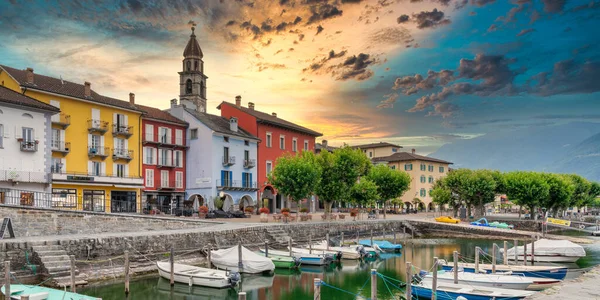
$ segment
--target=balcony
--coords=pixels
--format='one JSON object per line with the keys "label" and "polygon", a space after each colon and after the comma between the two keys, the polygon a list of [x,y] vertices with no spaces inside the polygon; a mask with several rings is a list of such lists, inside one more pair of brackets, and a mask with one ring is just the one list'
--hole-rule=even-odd
{"label": "balcony", "polygon": [[36,152],[38,149],[38,145],[39,141],[37,140],[27,141],[20,139],[18,139],[20,146],[20,150],[24,152]]}
{"label": "balcony", "polygon": [[176,167],[174,163],[170,161],[163,157],[161,161],[160,159],[157,163],[157,167],[160,168],[172,168]]}
{"label": "balcony", "polygon": [[109,154],[109,147],[88,147],[88,156],[90,159],[96,157],[98,157],[102,159],[103,161]]}
{"label": "balcony", "polygon": [[70,142],[68,142],[52,140],[51,143],[51,148],[52,152],[64,154],[62,155],[64,156],[70,152]]}
{"label": "balcony", "polygon": [[112,184],[134,188],[138,188],[143,186],[143,178],[139,176],[115,176],[112,174],[97,173],[89,172],[66,172],[62,166],[56,166],[50,170],[52,171],[52,182],[57,183],[101,183]]}
{"label": "balcony", "polygon": [[53,115],[51,118],[52,125],[56,125],[61,128],[64,129],[66,129],[70,124],[70,120],[71,116],[67,114],[63,113],[61,113],[59,114]]}
{"label": "balcony", "polygon": [[181,138],[176,138],[174,139],[175,143],[173,145],[173,139],[166,136],[156,136],[152,134],[145,134],[142,142],[144,145],[149,144],[153,144],[158,145],[162,147],[179,148],[187,148],[187,147],[184,143],[185,141]]}
{"label": "balcony", "polygon": [[12,170],[0,170],[0,182],[10,182],[14,185],[21,183],[50,183],[50,178],[49,174],[42,172],[35,172]]}
{"label": "balcony", "polygon": [[113,160],[121,159],[124,160],[131,161],[133,158],[133,150],[130,150],[118,148],[113,148]]}
{"label": "balcony", "polygon": [[244,168],[252,168],[256,166],[256,160],[254,159],[247,159],[245,160],[244,161]]}
{"label": "balcony", "polygon": [[172,180],[167,181],[163,181],[161,180],[160,184],[158,189],[161,190],[172,190],[176,189],[177,183],[176,181]]}
{"label": "balcony", "polygon": [[131,137],[133,134],[133,126],[129,126],[123,125],[113,124],[113,132],[112,130],[113,135],[117,136],[121,136],[127,138]]}
{"label": "balcony", "polygon": [[223,166],[231,166],[235,164],[235,156],[223,156],[222,162]]}
{"label": "balcony", "polygon": [[51,166],[51,173],[54,174],[60,174],[64,173],[63,165],[61,162],[61,164],[53,166]]}
{"label": "balcony", "polygon": [[216,186],[218,190],[222,190],[245,191],[256,191],[257,189],[257,182],[253,182],[241,180],[228,180],[220,181],[222,180],[217,180],[216,182]]}
{"label": "balcony", "polygon": [[103,121],[99,120],[89,119],[88,122],[88,132],[91,133],[96,133],[103,134],[107,132],[109,123],[107,121]]}

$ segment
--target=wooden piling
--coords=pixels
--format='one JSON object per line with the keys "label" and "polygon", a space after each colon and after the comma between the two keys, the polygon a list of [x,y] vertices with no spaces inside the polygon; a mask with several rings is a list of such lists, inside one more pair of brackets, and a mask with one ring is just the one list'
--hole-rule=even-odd
{"label": "wooden piling", "polygon": [[329,242],[329,233],[326,233],[326,250],[330,251],[328,250],[330,249]]}
{"label": "wooden piling", "polygon": [[453,260],[454,260],[453,264],[454,264],[453,268],[454,280],[454,284],[458,284],[458,251],[454,251],[453,254]]}
{"label": "wooden piling", "polygon": [[29,300],[30,298],[30,296],[28,295],[21,295],[20,298],[20,300]]}
{"label": "wooden piling", "polygon": [[174,286],[174,251],[174,247],[172,244],[170,252],[170,285],[173,286]]}
{"label": "wooden piling", "polygon": [[359,242],[360,240],[360,233],[357,229],[357,234],[356,243],[357,245],[361,243]]}
{"label": "wooden piling", "polygon": [[514,252],[514,256],[515,264],[519,263],[518,262],[518,240],[515,239],[513,242],[513,246],[515,251]]}
{"label": "wooden piling", "polygon": [[129,258],[129,252],[130,251],[126,250],[124,252],[124,261],[125,259],[124,267],[125,287],[125,294],[128,295],[130,291],[130,287],[129,268],[130,263]]}
{"label": "wooden piling", "polygon": [[238,295],[238,300],[246,300],[246,292],[239,292]]}
{"label": "wooden piling", "polygon": [[377,270],[375,269],[371,269],[371,300],[377,300]]}
{"label": "wooden piling", "polygon": [[403,227],[403,241],[407,240],[406,239],[406,227]]}
{"label": "wooden piling", "polygon": [[4,262],[5,274],[5,295],[10,295],[5,299],[10,299],[11,292],[10,291],[11,280],[10,275],[10,261],[6,261]]}
{"label": "wooden piling", "polygon": [[208,268],[210,269],[212,268],[211,253],[212,249],[212,245],[210,243],[208,246],[208,253],[207,257],[208,261]]}
{"label": "wooden piling", "polygon": [[373,245],[373,231],[371,228],[370,233],[370,238],[371,248]]}
{"label": "wooden piling", "polygon": [[412,291],[412,285],[411,287],[412,279],[412,267],[411,262],[406,262],[406,280],[405,299],[412,299],[412,295],[411,297]]}
{"label": "wooden piling", "polygon": [[[312,254],[312,235],[309,235],[309,254]],[[291,255],[291,252],[290,253]]]}
{"label": "wooden piling", "polygon": [[496,243],[493,243],[492,254],[492,273],[495,274],[496,272],[496,250],[497,246]]}
{"label": "wooden piling", "polygon": [[74,255],[70,255],[70,275],[71,287],[71,291],[74,293],[76,293],[75,273],[75,259]]}
{"label": "wooden piling", "polygon": [[242,248],[242,244],[240,241],[238,244],[238,265],[239,273],[242,273],[243,271],[243,259]]}
{"label": "wooden piling", "polygon": [[265,243],[265,257],[268,257],[268,240],[266,240]]}
{"label": "wooden piling", "polygon": [[344,232],[341,232],[341,246],[344,246]]}
{"label": "wooden piling", "polygon": [[531,263],[532,267],[534,265],[535,253],[534,254],[535,250],[535,236],[532,236],[532,240],[531,251],[532,252],[531,259]]}
{"label": "wooden piling", "polygon": [[523,247],[524,247],[523,256],[524,256],[523,261],[523,265],[527,266],[527,241],[525,241]]}
{"label": "wooden piling", "polygon": [[314,300],[320,300],[321,298],[320,299],[321,294],[320,290],[321,284],[321,280],[318,278],[314,278]]}
{"label": "wooden piling", "polygon": [[480,247],[476,246],[478,247],[475,247],[475,268],[474,273],[479,273],[479,259]]}
{"label": "wooden piling", "polygon": [[433,273],[432,288],[432,293],[431,300],[437,300],[437,286],[438,266],[438,258],[436,257],[434,257],[433,269]]}
{"label": "wooden piling", "polygon": [[393,230],[393,236],[394,244],[397,244],[397,238],[395,230]]}
{"label": "wooden piling", "polygon": [[502,248],[504,249],[503,256],[503,263],[504,265],[508,265],[508,257],[507,253],[508,247],[508,242],[506,241],[504,241],[503,244],[504,247]]}

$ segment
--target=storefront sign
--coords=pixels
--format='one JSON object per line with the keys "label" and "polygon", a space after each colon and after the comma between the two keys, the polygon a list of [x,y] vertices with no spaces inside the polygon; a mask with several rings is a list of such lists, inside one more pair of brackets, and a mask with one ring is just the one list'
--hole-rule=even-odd
{"label": "storefront sign", "polygon": [[67,180],[78,181],[94,181],[94,177],[82,176],[67,175]]}
{"label": "storefront sign", "polygon": [[571,221],[564,220],[551,218],[547,218],[547,222],[550,223],[558,225],[566,226],[570,226],[571,222]]}

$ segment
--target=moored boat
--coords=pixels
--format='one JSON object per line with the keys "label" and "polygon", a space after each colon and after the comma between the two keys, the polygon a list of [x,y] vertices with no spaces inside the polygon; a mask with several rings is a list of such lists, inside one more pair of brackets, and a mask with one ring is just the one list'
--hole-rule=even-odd
{"label": "moored boat", "polygon": [[217,268],[236,272],[253,274],[262,273],[273,273],[275,266],[271,259],[255,253],[244,247],[241,247],[242,255],[242,269],[239,268],[239,258],[238,245],[230,248],[218,250],[211,250],[211,261]]}
{"label": "moored boat", "polygon": [[[563,280],[567,273],[567,268],[563,266],[534,266],[512,265],[496,265],[496,272],[510,272],[514,275],[520,275],[528,277],[550,278],[552,279]],[[475,263],[469,263],[459,262],[458,267],[463,269],[466,272],[475,272]],[[492,273],[492,264],[479,264],[479,272]],[[440,260],[440,264],[444,270],[453,270],[453,263]]]}
{"label": "moored boat", "polygon": [[364,246],[372,247],[376,247],[380,249],[385,252],[398,252],[402,249],[402,245],[398,244],[394,244],[388,241],[384,240],[373,240],[373,244],[371,244],[371,240],[360,240],[359,243],[360,244]]}
{"label": "moored boat", "polygon": [[[234,287],[239,282],[240,278],[239,274],[232,272],[221,270],[210,269],[206,268],[175,263],[173,269],[175,282],[191,285],[195,285],[216,288]],[[171,270],[170,266],[170,262],[157,262],[157,266],[160,276],[166,279],[170,279]]]}
{"label": "moored boat", "polygon": [[[26,296],[32,300],[60,300],[65,299],[88,300],[101,300],[101,298],[93,297],[75,293],[41,286],[33,285],[11,284],[10,287],[10,299],[17,300],[22,299],[22,296]],[[4,296],[5,294],[5,288],[6,287],[2,286],[1,291]]]}
{"label": "moored boat", "polygon": [[[330,254],[306,254],[294,252],[293,251],[292,256],[298,260],[300,265],[318,265],[318,266],[330,264],[333,260],[334,255]],[[269,255],[274,255],[281,256],[290,257],[289,251],[274,250],[270,249],[268,251]],[[265,249],[260,248],[259,250],[264,256]]]}
{"label": "moored boat", "polygon": [[[534,283],[533,279],[529,277],[491,274],[471,273],[470,272],[458,271],[457,274],[459,284],[462,284],[474,286],[492,287],[496,288],[511,289],[524,290]],[[454,283],[454,273],[442,270],[437,272],[437,278],[438,282],[449,283]],[[432,280],[434,274],[430,272],[425,272],[419,275],[426,281]]]}
{"label": "moored boat", "polygon": [[[342,252],[333,251],[321,250],[314,249],[314,247],[311,251],[309,248],[303,248],[293,247],[291,248],[293,253],[304,254],[328,255],[332,255],[334,260],[338,261],[342,259],[349,259],[351,258],[346,258]],[[355,258],[354,260],[358,259],[359,258]]]}
{"label": "moored boat", "polygon": [[[515,247],[508,249],[506,255],[509,260],[515,260],[515,252],[516,252],[518,260],[522,261],[524,259],[530,260],[532,255],[532,248],[533,249],[534,261],[541,262],[576,262],[579,258],[587,256],[586,255],[585,249],[581,246],[567,240],[555,240],[541,239],[533,242],[533,247],[531,243],[527,244],[527,252],[524,254],[524,247],[522,246]],[[503,254],[503,248],[499,251]]]}
{"label": "moored boat", "polygon": [[[461,297],[471,300],[507,300],[522,299],[535,293],[531,291],[527,291],[507,289],[488,287],[465,285],[467,284],[457,284],[441,282],[436,285],[436,299],[441,300],[454,300]],[[432,286],[430,281],[423,281],[420,283],[411,286],[412,295],[422,299],[431,299],[432,293]]]}
{"label": "moored boat", "polygon": [[327,247],[326,240],[321,242],[313,245],[311,249],[317,250],[339,252],[337,253],[342,253],[342,259],[353,260],[357,260],[367,256],[371,257],[376,255],[376,250],[372,249],[366,249],[362,246],[359,245],[355,246],[349,246],[351,247],[345,246],[341,247],[331,246]]}
{"label": "moored boat", "polygon": [[[275,268],[288,268],[286,269],[294,268],[298,266],[300,262],[295,257],[285,256],[275,255],[269,252],[268,256],[271,260],[275,266]],[[264,256],[264,253],[258,252],[259,255]]]}

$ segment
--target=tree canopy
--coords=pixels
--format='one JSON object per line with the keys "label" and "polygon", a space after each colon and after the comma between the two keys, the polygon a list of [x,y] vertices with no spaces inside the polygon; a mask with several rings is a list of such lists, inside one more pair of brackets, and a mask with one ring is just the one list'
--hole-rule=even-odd
{"label": "tree canopy", "polygon": [[411,180],[410,175],[406,172],[394,170],[386,165],[380,164],[373,167],[365,178],[375,183],[377,187],[377,192],[380,197],[381,203],[383,203],[384,215],[384,219],[386,214],[386,202],[401,196],[408,190]]}
{"label": "tree canopy", "polygon": [[518,205],[525,206],[529,208],[533,216],[538,217],[534,213],[536,208],[546,199],[550,196],[550,187],[542,174],[536,172],[517,171],[513,172],[510,172],[505,175],[506,183],[506,193],[509,199]]}

